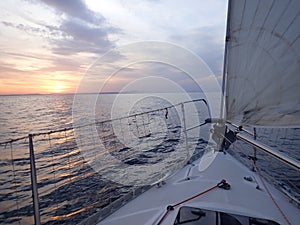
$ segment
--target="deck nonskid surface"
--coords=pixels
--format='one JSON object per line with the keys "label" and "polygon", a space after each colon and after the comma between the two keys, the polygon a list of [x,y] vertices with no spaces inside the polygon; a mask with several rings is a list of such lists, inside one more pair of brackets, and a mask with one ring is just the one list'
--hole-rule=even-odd
{"label": "deck nonskid surface", "polygon": [[[173,205],[181,201],[204,191],[214,186],[224,179],[231,185],[231,190],[226,190],[217,188],[184,204],[182,204],[199,208],[214,210],[254,217],[270,219],[285,225],[286,222],[262,185],[258,176],[240,163],[229,154],[218,153],[212,164],[204,172],[199,172],[198,166],[200,159],[186,166],[168,179],[164,185],[160,187],[153,187],[149,190],[128,203],[101,222],[97,225],[114,225],[125,224],[132,225],[155,224],[162,216],[165,212],[168,205]],[[271,191],[273,197],[288,218],[292,224],[297,224],[300,219],[300,210],[290,203],[283,194],[276,190],[271,185],[267,184],[268,189]],[[177,206],[175,210],[170,212],[162,224],[173,224],[180,206]],[[246,181],[243,177],[252,177],[253,181]],[[261,189],[256,189],[257,183]]]}

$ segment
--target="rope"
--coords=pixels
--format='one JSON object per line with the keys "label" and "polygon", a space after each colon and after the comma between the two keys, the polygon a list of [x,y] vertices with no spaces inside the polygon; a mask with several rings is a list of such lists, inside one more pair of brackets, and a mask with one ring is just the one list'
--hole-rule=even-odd
{"label": "rope", "polygon": [[202,195],[206,194],[207,193],[212,190],[213,190],[219,186],[217,185],[213,186],[213,187],[206,190],[205,191],[198,194],[182,201],[174,205],[173,204],[173,208],[178,206],[179,205],[183,204],[196,198],[201,196]]}
{"label": "rope", "polygon": [[287,217],[276,201],[272,195],[270,191],[266,185],[260,174],[260,172],[255,163],[253,163],[253,167],[255,168],[255,172],[256,172],[260,180],[268,194],[271,199],[273,203],[280,213],[284,219],[287,223],[287,224],[292,225],[292,224]]}
{"label": "rope", "polygon": [[202,192],[184,200],[177,203],[176,204],[167,206],[167,210],[166,211],[160,219],[156,225],[160,225],[165,219],[169,213],[169,212],[174,210],[175,208],[176,207],[182,204],[192,200],[201,196],[219,187],[220,188],[226,189],[226,190],[230,189],[230,185],[224,179],[216,185]]}
{"label": "rope", "polygon": [[171,208],[169,207],[167,207],[167,210],[161,218],[157,224],[158,225],[160,225],[164,220],[171,210]]}
{"label": "rope", "polygon": [[[253,158],[249,157],[250,160],[251,158],[253,169],[254,167],[255,171],[264,187],[266,191],[273,203],[280,213],[284,219],[287,223],[287,224],[292,225],[290,221],[289,221],[287,217],[274,198],[270,191],[266,185],[261,175],[257,166],[256,167],[256,163],[254,163]],[[224,136],[223,137],[228,141],[235,147],[246,155],[248,156],[248,154],[245,154],[245,150],[241,148],[240,148]]]}

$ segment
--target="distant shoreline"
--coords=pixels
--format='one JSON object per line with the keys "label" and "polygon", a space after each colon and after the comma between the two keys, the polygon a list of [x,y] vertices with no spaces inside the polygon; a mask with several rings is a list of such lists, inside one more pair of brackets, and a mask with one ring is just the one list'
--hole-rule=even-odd
{"label": "distant shoreline", "polygon": [[[119,92],[104,92],[102,93],[48,93],[42,94],[38,93],[28,94],[0,94],[0,96],[28,96],[43,95],[68,95],[83,94],[119,94]],[[122,93],[120,94],[124,94],[126,93]]]}
{"label": "distant shoreline", "polygon": [[[95,92],[90,92],[92,93],[57,93],[39,94],[40,93],[32,94],[0,94],[0,97],[5,96],[37,96],[42,95],[40,96],[53,95],[73,95],[80,94],[78,95],[85,94],[152,94],[157,92],[120,92],[103,92],[99,93]],[[203,92],[195,91],[192,91],[188,92],[185,93],[201,93]],[[165,93],[174,93],[176,94],[178,92],[162,92]],[[159,93],[161,93],[160,91]]]}

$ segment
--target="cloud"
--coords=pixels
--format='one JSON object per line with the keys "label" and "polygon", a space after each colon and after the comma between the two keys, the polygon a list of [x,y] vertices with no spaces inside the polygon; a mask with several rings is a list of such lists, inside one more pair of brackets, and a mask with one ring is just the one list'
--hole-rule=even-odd
{"label": "cloud", "polygon": [[23,31],[30,35],[38,36],[43,37],[49,42],[52,53],[63,55],[71,55],[83,52],[91,53],[102,54],[114,47],[114,43],[108,39],[108,31],[116,32],[116,29],[111,28],[105,29],[98,27],[92,27],[82,23],[78,21],[64,20],[59,27],[50,26],[36,27],[28,25],[20,24],[22,23],[17,24],[5,21],[1,21],[3,25]]}
{"label": "cloud", "polygon": [[52,52],[56,54],[67,55],[71,55],[83,52],[102,54],[109,50],[110,48],[114,47],[114,43],[110,41],[108,37],[109,33],[115,33],[119,31],[119,30],[112,27],[107,23],[103,16],[99,13],[95,13],[89,9],[83,1],[79,0],[67,0],[63,1],[59,0],[43,0],[44,3],[54,8],[56,10],[69,16],[62,20],[61,25],[57,28],[64,34],[64,38],[58,39],[53,39],[49,42],[53,45]]}
{"label": "cloud", "polygon": [[[12,54],[5,52],[6,57],[22,62],[25,58],[27,62],[33,61],[31,71],[36,74],[45,74],[57,72],[62,74],[67,73],[78,74],[79,70],[82,74],[90,63],[94,61],[96,57],[103,54],[115,46],[115,43],[109,39],[109,35],[118,33],[120,30],[113,27],[107,23],[105,19],[100,13],[96,13],[90,10],[82,0],[66,0],[62,1],[58,0],[44,0],[40,1],[32,0],[26,0],[31,6],[40,9],[40,6],[47,6],[49,12],[49,7],[54,9],[56,13],[61,15],[55,23],[49,23],[41,17],[39,19],[28,17],[23,20],[11,20],[7,17],[7,21],[1,21],[2,26],[9,28],[13,28],[19,31],[26,33],[32,41],[34,37],[40,37],[46,44],[39,45],[43,48],[40,55],[35,51],[28,49],[22,52]],[[27,72],[13,65],[4,65],[0,63],[0,71],[4,74],[18,73],[23,74]],[[41,64],[36,62],[41,60]],[[122,58],[119,54],[118,59]],[[81,53],[89,53],[87,54],[79,54]],[[33,13],[35,8],[32,8]]]}
{"label": "cloud", "polygon": [[56,38],[62,37],[63,34],[62,33],[57,27],[48,25],[43,25],[37,24],[34,26],[30,25],[26,25],[22,23],[15,23],[4,21],[1,22],[4,26],[14,28],[19,30],[25,32],[30,35],[40,36],[44,37],[49,38],[49,37]]}
{"label": "cloud", "polygon": [[17,74],[25,74],[28,72],[17,68],[15,67],[17,66],[5,63],[1,63],[0,66],[0,76],[1,78],[5,78],[6,77],[10,78],[12,77],[6,75]]}
{"label": "cloud", "polygon": [[104,22],[105,20],[103,16],[101,14],[97,13],[97,14],[87,8],[86,4],[83,1],[79,0],[40,0],[57,11],[61,13],[65,13],[67,15],[71,17],[80,19],[87,22],[94,24],[100,24]]}
{"label": "cloud", "polygon": [[120,29],[111,26],[101,14],[91,11],[87,6],[83,0],[40,0],[42,1],[31,0],[30,3],[34,5],[38,3],[49,8],[52,8],[59,16],[57,22],[60,24],[52,25],[48,24],[47,21],[42,22],[37,19],[32,23],[14,23],[6,21],[2,21],[2,24],[8,27],[16,28],[29,34],[44,37],[46,41],[51,45],[49,47],[53,54],[66,55],[74,55],[82,52],[89,53],[102,54],[115,46],[114,41],[109,40],[109,35],[113,34],[120,33]]}
{"label": "cloud", "polygon": [[181,44],[194,52],[201,57],[204,61],[216,75],[220,75],[222,72],[222,66],[224,54],[224,41],[225,43],[224,35],[224,31],[225,27],[215,26],[210,26],[208,27],[202,27],[192,30],[187,33],[183,34],[172,35],[171,38],[174,42]]}
{"label": "cloud", "polygon": [[[164,92],[173,91],[172,87],[160,85],[157,83],[159,79],[163,80],[167,80],[171,83],[176,84],[182,88],[187,91],[201,91],[201,90],[196,81],[192,79],[189,75],[177,68],[167,64],[158,62],[143,62],[139,63],[133,64],[128,67],[123,68],[115,73],[115,74],[105,81],[104,87],[102,91],[112,91],[110,90],[118,91],[130,84],[138,81],[139,85],[134,87],[134,91],[143,92],[149,92],[153,91]],[[153,83],[148,83],[151,81]]]}
{"label": "cloud", "polygon": [[54,39],[50,41],[54,46],[52,49],[53,53],[58,54],[66,55],[70,55],[75,54],[80,52],[99,53],[103,53],[107,51],[114,46],[114,43],[109,40],[107,30],[100,27],[92,27],[82,23],[69,20],[67,20],[62,22],[61,26],[59,27],[60,31],[64,33],[65,37],[62,39]]}
{"label": "cloud", "polygon": [[[15,79],[23,79],[25,74],[33,74],[38,81],[41,77],[55,78],[60,79],[74,77],[75,80],[84,73],[91,63],[95,62],[96,58],[117,46],[121,46],[135,41],[154,40],[171,42],[182,46],[192,51],[197,55],[202,57],[216,75],[221,74],[223,57],[224,41],[224,30],[221,26],[225,13],[221,12],[225,5],[219,1],[206,1],[202,4],[195,0],[178,3],[171,0],[161,1],[154,0],[140,1],[109,1],[67,0],[17,0],[17,4],[5,3],[4,11],[8,16],[2,17],[0,22],[3,60],[0,64],[0,73],[9,75],[16,74]],[[192,90],[196,89],[191,80],[182,72],[164,65],[150,65],[136,66],[131,69],[127,68],[119,72],[115,83],[111,81],[111,85],[116,84],[124,85],[134,79],[149,76],[160,76],[180,84],[187,90]],[[118,69],[118,65],[126,64],[128,56],[122,52],[117,52],[104,62],[101,72],[95,71],[95,76],[91,76],[93,82],[97,79],[104,79],[104,75],[109,76],[106,72]]]}

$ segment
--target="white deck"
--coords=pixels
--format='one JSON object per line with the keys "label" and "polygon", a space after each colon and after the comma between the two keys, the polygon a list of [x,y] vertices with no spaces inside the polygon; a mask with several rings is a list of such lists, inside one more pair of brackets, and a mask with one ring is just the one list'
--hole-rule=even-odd
{"label": "white deck", "polygon": [[[211,165],[203,172],[199,172],[198,167],[199,160],[191,164],[186,166],[166,181],[166,184],[159,188],[154,187],[130,202],[108,217],[103,221],[98,223],[98,225],[151,225],[156,224],[165,212],[168,205],[173,205],[187,198],[197,194],[215,185],[224,178],[231,186],[231,190],[226,190],[218,188],[211,191],[195,199],[184,204],[184,205],[189,206],[220,211],[273,220],[281,224],[287,224],[286,222],[268,195],[256,174],[241,164],[229,154],[217,153],[217,156]],[[300,218],[300,210],[290,203],[284,195],[271,186],[267,184],[274,198],[289,220],[293,224],[299,224]],[[176,210],[170,212],[162,224],[173,224],[180,206],[174,209]],[[258,183],[261,190],[257,190],[255,181],[249,182],[244,179],[245,176],[252,176]],[[189,172],[190,181],[186,179]]]}

